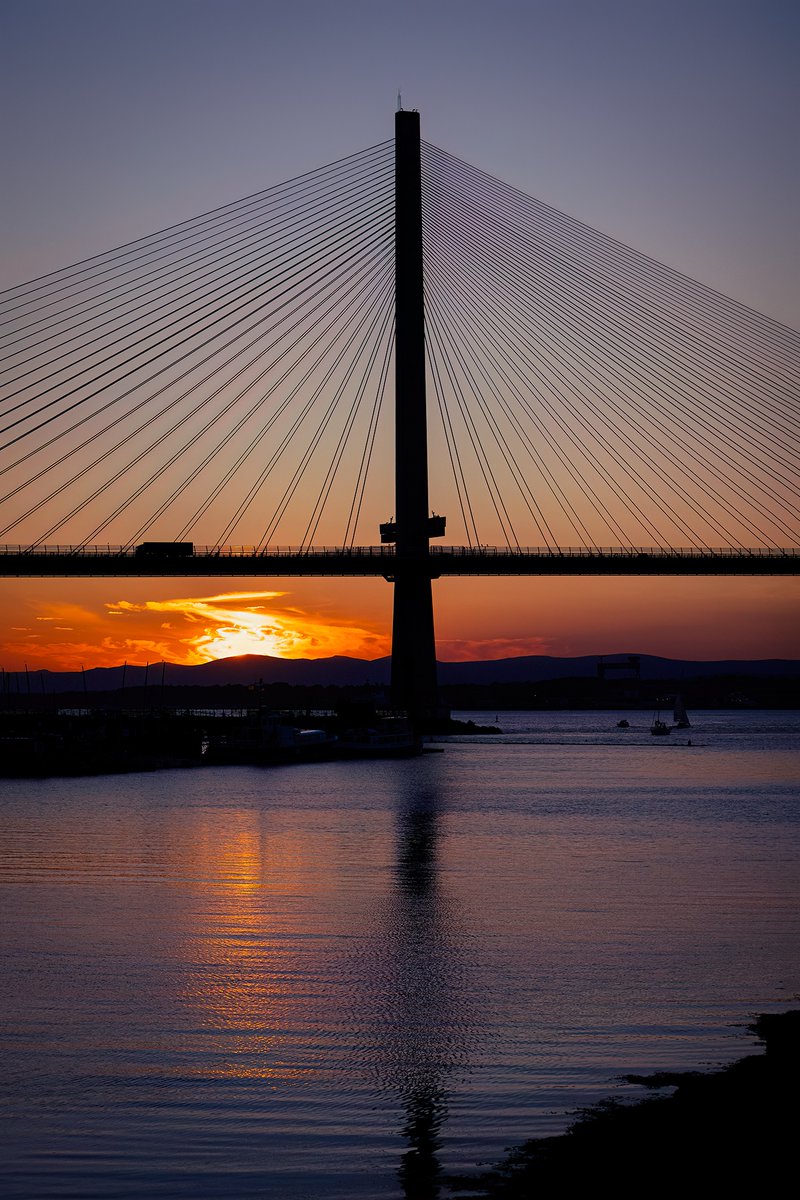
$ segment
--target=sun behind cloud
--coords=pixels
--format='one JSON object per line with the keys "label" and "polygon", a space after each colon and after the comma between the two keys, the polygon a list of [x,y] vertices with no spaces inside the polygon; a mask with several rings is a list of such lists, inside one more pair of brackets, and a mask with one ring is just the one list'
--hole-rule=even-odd
{"label": "sun behind cloud", "polygon": [[309,614],[298,608],[276,605],[287,593],[259,592],[224,593],[208,597],[182,597],[138,603],[123,601],[108,606],[109,613],[144,617],[148,614],[170,614],[171,620],[160,623],[160,629],[172,646],[171,661],[188,664],[241,655],[258,654],[287,658],[315,658],[341,654],[362,657],[376,657],[390,652],[386,634],[341,620]]}
{"label": "sun behind cloud", "polygon": [[390,653],[389,633],[375,622],[323,611],[299,607],[289,593],[270,591],[241,591],[201,596],[106,600],[80,605],[56,598],[45,600],[26,596],[14,606],[15,624],[8,622],[0,636],[0,663],[7,669],[40,669],[71,670],[128,663],[142,664],[164,661],[182,665],[192,665],[218,658],[255,654],[289,658],[317,658],[341,655],[373,659]]}

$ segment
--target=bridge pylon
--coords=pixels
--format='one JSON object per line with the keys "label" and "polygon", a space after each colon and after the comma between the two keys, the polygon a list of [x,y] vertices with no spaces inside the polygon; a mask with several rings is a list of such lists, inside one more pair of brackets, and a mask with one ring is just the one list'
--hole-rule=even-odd
{"label": "bridge pylon", "polygon": [[382,539],[396,541],[393,614],[391,691],[393,704],[419,719],[433,714],[438,708],[436,657],[429,548],[429,537],[444,534],[444,519],[429,517],[425,353],[420,135],[419,112],[399,110],[395,119],[395,522],[382,528]]}

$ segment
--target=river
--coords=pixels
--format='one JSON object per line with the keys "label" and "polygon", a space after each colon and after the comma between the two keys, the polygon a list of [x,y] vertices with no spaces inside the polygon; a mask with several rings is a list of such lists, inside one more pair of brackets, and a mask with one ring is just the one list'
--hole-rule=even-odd
{"label": "river", "polygon": [[800,712],[692,713],[693,729],[652,739],[646,714],[628,713],[631,729],[618,730],[612,713],[500,713],[503,736],[451,739],[417,760],[254,768],[234,767],[88,778],[0,781],[3,1069],[0,1074],[1,1188],[8,1197],[276,1197],[280,1200],[436,1196],[438,1174],[498,1158],[515,1141],[565,1128],[570,1110],[605,1096],[632,1093],[619,1074],[727,1062],[753,1047],[740,1028],[754,1013],[787,1008],[800,991]]}

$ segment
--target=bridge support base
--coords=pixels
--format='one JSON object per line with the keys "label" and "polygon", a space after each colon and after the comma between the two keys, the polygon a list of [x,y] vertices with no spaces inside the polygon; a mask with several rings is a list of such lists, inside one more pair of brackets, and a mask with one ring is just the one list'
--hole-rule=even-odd
{"label": "bridge support base", "polygon": [[431,577],[419,571],[397,573],[394,584],[391,691],[393,706],[407,710],[413,722],[420,723],[440,715],[437,690],[436,661]]}

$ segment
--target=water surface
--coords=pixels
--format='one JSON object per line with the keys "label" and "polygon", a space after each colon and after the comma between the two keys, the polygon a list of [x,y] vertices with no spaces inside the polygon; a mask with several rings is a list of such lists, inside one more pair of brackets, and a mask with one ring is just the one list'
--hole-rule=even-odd
{"label": "water surface", "polygon": [[79,779],[0,781],[3,953],[0,1012],[5,1033],[0,1096],[3,1190],[15,1197],[187,1196],[370,1197],[380,1200],[417,1194],[420,1179],[498,1157],[516,1140],[565,1128],[570,1110],[609,1094],[627,1094],[617,1074],[731,1061],[750,1046],[738,1027],[757,1012],[785,1008],[799,992],[800,713],[700,713],[691,730],[654,740],[643,714],[628,714],[632,729],[616,730],[617,714],[499,714],[503,737],[458,738],[415,761],[176,771]]}

